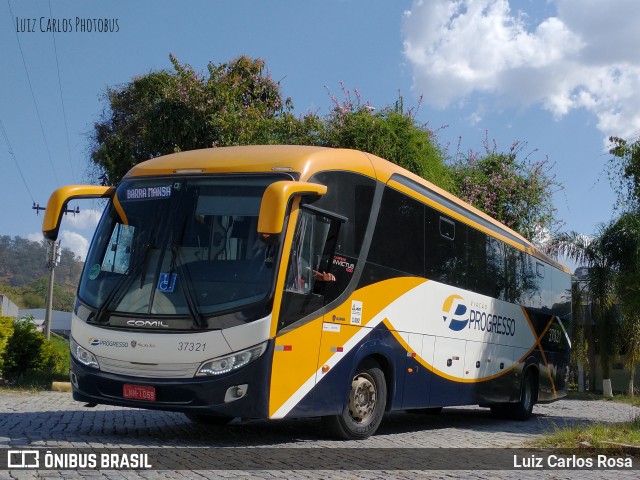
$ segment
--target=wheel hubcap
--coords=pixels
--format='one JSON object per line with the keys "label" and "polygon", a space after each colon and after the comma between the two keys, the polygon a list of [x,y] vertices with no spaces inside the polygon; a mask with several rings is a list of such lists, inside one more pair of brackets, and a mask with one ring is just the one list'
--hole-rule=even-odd
{"label": "wheel hubcap", "polygon": [[349,412],[351,417],[358,423],[366,423],[371,417],[375,408],[377,399],[376,388],[373,380],[367,373],[362,373],[353,378],[351,391],[349,399]]}

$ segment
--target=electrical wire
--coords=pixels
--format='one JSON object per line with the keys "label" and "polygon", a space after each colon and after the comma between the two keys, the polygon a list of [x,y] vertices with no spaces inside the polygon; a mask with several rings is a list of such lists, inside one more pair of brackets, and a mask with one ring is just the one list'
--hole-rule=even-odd
{"label": "electrical wire", "polygon": [[[25,59],[19,38],[18,32],[16,28],[16,37],[23,64],[29,87],[34,104],[37,116],[39,123],[45,146],[48,156],[53,172],[54,177],[57,184],[60,183],[58,179],[46,137],[43,125],[37,104],[34,92],[31,81],[29,76],[27,67]],[[12,18],[15,18],[10,4],[10,0],[7,1]]]}
{"label": "electrical wire", "polygon": [[[60,70],[58,58],[56,41],[55,36],[54,29],[52,29],[52,34],[53,42],[57,71],[58,80],[60,96],[66,136],[67,147],[70,167],[71,167],[72,178],[73,178],[75,183],[75,173],[71,156],[69,135],[67,121],[65,106],[63,98]],[[54,18],[52,12],[51,4],[51,0],[49,1],[50,18]]]}
{"label": "electrical wire", "polygon": [[34,204],[36,203],[34,198],[29,188],[25,178],[19,164],[13,151],[7,135],[5,129],[1,120],[0,121],[0,129],[7,145],[9,154],[13,159],[19,172],[26,189]]}

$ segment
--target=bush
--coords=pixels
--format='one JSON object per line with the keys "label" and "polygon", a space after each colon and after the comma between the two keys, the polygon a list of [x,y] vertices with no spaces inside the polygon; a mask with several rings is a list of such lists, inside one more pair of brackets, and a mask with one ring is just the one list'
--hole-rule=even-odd
{"label": "bush", "polygon": [[14,329],[13,322],[13,318],[9,317],[0,316],[0,375],[2,375],[4,368],[4,358],[7,345],[9,340],[13,334]]}
{"label": "bush", "polygon": [[12,325],[13,333],[8,339],[0,360],[3,364],[2,372],[4,377],[14,381],[26,376],[32,376],[53,378],[68,375],[69,365],[69,347],[67,341],[59,337],[53,336],[51,340],[46,340],[42,333],[38,332],[31,319],[23,319],[19,320],[13,320]]}

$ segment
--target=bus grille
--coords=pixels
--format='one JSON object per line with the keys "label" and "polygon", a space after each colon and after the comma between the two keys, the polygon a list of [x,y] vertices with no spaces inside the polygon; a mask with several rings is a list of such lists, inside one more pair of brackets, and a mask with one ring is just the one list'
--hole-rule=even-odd
{"label": "bus grille", "polygon": [[106,358],[104,357],[97,357],[98,362],[101,370],[105,372],[130,376],[154,378],[193,378],[200,364],[198,363],[189,363],[177,364],[173,363],[159,364],[136,363]]}

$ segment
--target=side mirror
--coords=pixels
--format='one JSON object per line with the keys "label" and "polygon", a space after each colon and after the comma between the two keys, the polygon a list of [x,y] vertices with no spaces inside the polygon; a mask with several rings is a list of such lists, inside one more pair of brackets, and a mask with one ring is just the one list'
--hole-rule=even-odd
{"label": "side mirror", "polygon": [[324,195],[327,191],[326,185],[305,182],[289,181],[279,181],[271,184],[267,187],[262,198],[258,223],[258,232],[266,242],[273,237],[277,237],[282,233],[287,207],[290,200],[293,196],[312,195],[319,196]]}
{"label": "side mirror", "polygon": [[55,241],[57,238],[63,213],[66,209],[68,202],[75,199],[94,198],[110,198],[114,193],[116,188],[112,187],[85,185],[70,185],[58,189],[53,192],[49,199],[45,212],[42,229],[44,237],[48,240]]}

